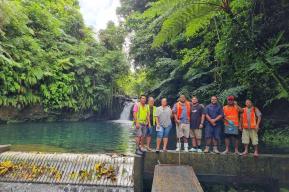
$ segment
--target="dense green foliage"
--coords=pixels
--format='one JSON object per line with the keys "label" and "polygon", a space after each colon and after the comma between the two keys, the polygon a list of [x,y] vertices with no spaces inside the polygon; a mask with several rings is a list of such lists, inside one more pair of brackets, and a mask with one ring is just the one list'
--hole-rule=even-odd
{"label": "dense green foliage", "polygon": [[[143,84],[149,82],[150,90],[143,90],[159,98],[165,96],[175,100],[178,94],[197,95],[206,102],[210,95],[217,94],[223,103],[227,95],[232,94],[237,96],[241,99],[252,98],[261,107],[271,105],[273,101],[281,100],[288,103],[289,99],[289,50],[289,21],[287,17],[289,13],[289,2],[285,0],[256,0],[252,1],[242,0],[169,0],[145,1],[147,6],[134,4],[129,0],[122,0],[123,7],[118,10],[133,10],[126,17],[126,24],[127,30],[133,33],[130,55],[139,71],[146,71],[147,76]],[[131,5],[129,9],[127,4]]]}
{"label": "dense green foliage", "polygon": [[109,106],[113,95],[121,92],[116,82],[120,75],[127,73],[129,68],[122,50],[122,44],[124,40],[125,32],[120,27],[116,27],[113,23],[109,23],[106,29],[99,32],[98,41],[96,39],[96,34],[89,28],[85,26],[79,10],[78,0],[59,0],[55,1],[45,0],[0,0],[0,106],[11,106],[21,108],[35,104],[41,104],[49,111],[81,111],[92,110],[96,111],[105,106]]}

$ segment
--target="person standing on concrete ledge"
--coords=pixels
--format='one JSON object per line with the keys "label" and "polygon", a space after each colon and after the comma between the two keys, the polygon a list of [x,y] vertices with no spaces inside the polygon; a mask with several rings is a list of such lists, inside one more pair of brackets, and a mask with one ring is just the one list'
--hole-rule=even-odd
{"label": "person standing on concrete ledge", "polygon": [[204,152],[207,153],[210,151],[210,148],[213,143],[213,152],[217,154],[219,154],[218,145],[218,143],[220,139],[220,135],[222,124],[222,120],[224,115],[222,106],[219,103],[218,105],[218,100],[217,96],[212,96],[211,99],[211,104],[207,105],[205,109],[206,119],[205,126],[205,130],[206,146]]}
{"label": "person standing on concrete ledge", "polygon": [[167,105],[167,99],[165,98],[164,97],[161,101],[161,106],[157,108],[156,117],[157,115],[156,121],[157,127],[156,125],[157,137],[157,143],[156,152],[158,153],[160,150],[161,141],[163,140],[163,151],[166,152],[167,150],[168,138],[170,131],[172,127],[172,123],[171,120],[172,116],[172,112],[171,108]]}
{"label": "person standing on concrete ledge", "polygon": [[150,145],[151,143],[151,138],[153,131],[154,127],[155,129],[156,123],[156,106],[154,106],[154,99],[153,97],[149,97],[148,100],[148,109],[150,116],[149,115],[150,119],[150,124],[151,126],[147,128],[146,139],[146,149],[149,151],[151,151]]}
{"label": "person standing on concrete ledge", "polygon": [[227,105],[223,107],[224,115],[224,123],[225,127],[224,131],[225,135],[225,144],[226,148],[224,152],[221,153],[224,154],[228,154],[230,150],[229,151],[230,145],[230,141],[231,139],[234,143],[234,153],[238,155],[239,155],[239,149],[238,151],[239,143],[239,121],[240,117],[239,116],[243,111],[243,109],[239,106],[235,100],[235,97],[231,95],[227,97]]}
{"label": "person standing on concrete ledge", "polygon": [[258,148],[258,132],[260,128],[261,118],[262,115],[259,109],[258,108],[253,106],[253,104],[251,100],[247,99],[246,102],[246,106],[243,110],[243,114],[241,116],[242,139],[242,141],[243,145],[244,143],[245,148],[244,153],[243,151],[242,155],[247,155],[248,153],[248,148],[250,141],[251,140],[254,147],[254,156],[258,156],[259,155]]}
{"label": "person standing on concrete ledge", "polygon": [[140,98],[140,102],[136,103],[133,108],[133,114],[135,131],[135,135],[136,149],[135,153],[138,155],[142,155],[144,150],[145,150],[143,145],[144,145],[143,141],[146,136],[147,131],[147,127],[151,127],[149,117],[149,109],[146,104],[146,97],[145,95],[141,95]]}
{"label": "person standing on concrete ledge", "polygon": [[205,113],[204,106],[201,104],[199,104],[198,99],[196,96],[193,96],[191,101],[192,101],[191,111],[190,124],[190,136],[192,139],[192,148],[189,150],[192,152],[202,152],[201,145],[202,134],[202,130],[204,126],[205,117]]}
{"label": "person standing on concrete ledge", "polygon": [[186,152],[188,152],[188,139],[190,135],[190,118],[191,106],[190,102],[188,102],[185,96],[186,95],[180,95],[179,100],[174,106],[173,109],[174,118],[176,123],[176,125],[177,143],[176,151],[180,151],[181,149],[181,140],[183,140],[185,153]]}

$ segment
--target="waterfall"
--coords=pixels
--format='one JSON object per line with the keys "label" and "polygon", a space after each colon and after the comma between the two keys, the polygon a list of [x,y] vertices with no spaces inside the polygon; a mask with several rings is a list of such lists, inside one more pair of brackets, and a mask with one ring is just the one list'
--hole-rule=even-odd
{"label": "waterfall", "polygon": [[138,100],[134,99],[131,101],[126,101],[124,104],[123,110],[122,111],[120,115],[120,117],[118,120],[114,120],[111,122],[122,124],[130,124],[132,123],[131,118],[131,112],[132,108],[137,101]]}
{"label": "waterfall", "polygon": [[130,120],[131,108],[133,107],[134,103],[132,102],[125,102],[125,104],[122,112],[120,116],[119,120]]}

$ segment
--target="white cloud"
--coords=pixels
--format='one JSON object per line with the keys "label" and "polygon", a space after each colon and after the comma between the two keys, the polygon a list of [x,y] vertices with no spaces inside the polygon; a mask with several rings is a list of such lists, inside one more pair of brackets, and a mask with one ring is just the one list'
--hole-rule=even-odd
{"label": "white cloud", "polygon": [[105,28],[108,21],[112,21],[116,23],[118,23],[118,19],[116,13],[116,8],[120,6],[120,4],[119,0],[79,0],[80,4],[80,10],[83,16],[84,20],[84,21],[88,26],[93,27],[95,31]]}

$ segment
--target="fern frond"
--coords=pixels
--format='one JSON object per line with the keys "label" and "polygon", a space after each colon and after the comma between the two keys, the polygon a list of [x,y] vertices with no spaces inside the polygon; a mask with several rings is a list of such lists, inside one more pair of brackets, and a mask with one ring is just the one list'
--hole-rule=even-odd
{"label": "fern frond", "polygon": [[162,0],[154,2],[148,4],[148,5],[150,8],[145,11],[143,15],[144,16],[148,18],[153,18],[157,16],[161,15],[173,9],[178,6],[178,5],[182,3],[187,2],[187,0],[182,1],[176,0]]}
{"label": "fern frond", "polygon": [[[158,1],[144,14],[152,17],[158,15],[162,16],[167,15],[163,23],[161,30],[154,39],[153,45],[151,46],[156,47],[161,46],[165,42],[171,40],[181,32],[185,31],[186,36],[192,36],[201,29],[209,24],[211,19],[218,13],[219,7],[217,3],[220,2],[216,0],[208,1],[201,0],[189,1],[180,1],[177,3],[174,1],[172,1],[170,6],[163,4],[170,0],[164,0],[162,1]],[[167,13],[170,12],[170,14]]]}

